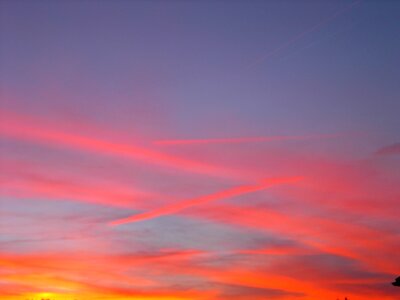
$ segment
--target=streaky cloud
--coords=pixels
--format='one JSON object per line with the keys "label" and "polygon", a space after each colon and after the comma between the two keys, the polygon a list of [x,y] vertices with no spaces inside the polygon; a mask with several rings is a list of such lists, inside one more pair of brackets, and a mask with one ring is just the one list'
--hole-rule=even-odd
{"label": "streaky cloud", "polygon": [[284,135],[270,136],[248,137],[226,138],[202,139],[178,139],[168,140],[170,139],[162,140],[157,140],[153,142],[153,144],[162,146],[175,145],[182,145],[205,144],[235,144],[248,143],[269,142],[280,141],[301,140],[316,139],[336,137],[339,135],[337,134],[325,135],[310,135],[296,136]]}
{"label": "streaky cloud", "polygon": [[140,214],[135,215],[125,218],[117,220],[110,222],[110,226],[116,226],[124,224],[142,221],[155,218],[166,215],[170,215],[190,207],[203,204],[228,198],[239,196],[244,194],[251,193],[263,190],[271,187],[276,185],[294,183],[302,179],[299,175],[295,177],[283,177],[266,180],[261,181],[259,184],[251,185],[244,185],[225,190],[197,198],[191,199],[167,206],[162,207],[158,209]]}
{"label": "streaky cloud", "polygon": [[0,111],[2,118],[0,125],[0,135],[10,138],[43,144],[47,146],[62,148],[63,147],[70,149],[89,152],[93,153],[143,162],[147,164],[157,165],[185,171],[187,172],[203,174],[215,176],[232,176],[232,173],[227,170],[202,162],[195,161],[167,154],[142,147],[125,144],[116,143],[101,139],[90,137],[76,133],[70,133],[42,126],[38,122],[10,112]]}
{"label": "streaky cloud", "polygon": [[399,155],[400,153],[400,143],[395,143],[381,148],[376,151],[375,154],[378,155],[384,156],[387,155]]}

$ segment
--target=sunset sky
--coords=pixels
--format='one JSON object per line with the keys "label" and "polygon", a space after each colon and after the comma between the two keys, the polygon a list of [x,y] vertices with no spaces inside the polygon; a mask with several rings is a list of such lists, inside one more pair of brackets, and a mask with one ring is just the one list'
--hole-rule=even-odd
{"label": "sunset sky", "polygon": [[394,300],[400,298],[400,289],[390,285],[400,271],[400,1],[197,0],[96,0],[44,1],[0,0],[0,300],[46,299],[63,300],[334,300]]}

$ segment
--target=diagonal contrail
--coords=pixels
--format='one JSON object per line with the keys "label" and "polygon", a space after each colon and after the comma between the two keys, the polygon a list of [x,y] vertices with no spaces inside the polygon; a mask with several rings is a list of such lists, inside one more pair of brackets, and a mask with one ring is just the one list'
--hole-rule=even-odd
{"label": "diagonal contrail", "polygon": [[247,67],[251,68],[262,63],[263,62],[280,51],[286,48],[295,42],[299,40],[308,34],[315,31],[324,25],[329,23],[331,22],[341,15],[349,11],[355,7],[356,6],[363,2],[363,0],[359,0],[361,1],[356,1],[351,4],[348,6],[336,12],[320,22],[300,33],[279,46],[270,51],[254,62]]}
{"label": "diagonal contrail", "polygon": [[294,177],[286,177],[274,178],[269,180],[265,180],[258,184],[252,185],[247,185],[239,186],[229,189],[204,196],[191,199],[166,206],[160,208],[155,210],[139,214],[134,215],[129,217],[117,220],[110,222],[109,225],[114,226],[146,220],[156,218],[161,216],[173,214],[180,211],[190,207],[199,205],[228,198],[239,196],[245,194],[251,193],[269,188],[276,185],[292,183],[297,182],[303,178],[299,176]]}

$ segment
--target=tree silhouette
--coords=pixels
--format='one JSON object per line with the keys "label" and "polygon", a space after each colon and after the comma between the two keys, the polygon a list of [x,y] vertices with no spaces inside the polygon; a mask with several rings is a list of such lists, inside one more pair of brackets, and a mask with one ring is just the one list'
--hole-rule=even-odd
{"label": "tree silhouette", "polygon": [[392,285],[395,286],[400,287],[400,276],[396,278],[394,282],[392,282]]}

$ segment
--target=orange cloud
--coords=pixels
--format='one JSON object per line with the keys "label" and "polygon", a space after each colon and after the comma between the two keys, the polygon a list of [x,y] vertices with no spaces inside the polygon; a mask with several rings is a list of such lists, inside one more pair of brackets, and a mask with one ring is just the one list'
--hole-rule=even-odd
{"label": "orange cloud", "polygon": [[395,273],[396,270],[393,264],[393,259],[396,259],[396,250],[399,245],[398,240],[391,233],[352,223],[344,223],[331,218],[324,218],[316,216],[298,215],[286,212],[280,212],[274,209],[239,207],[227,204],[217,205],[201,208],[195,212],[191,212],[191,215],[210,219],[221,223],[234,225],[240,228],[250,228],[275,234],[293,239],[299,242],[305,248],[295,249],[264,249],[257,251],[247,251],[247,253],[282,254],[289,253],[293,250],[292,254],[313,253],[317,251],[321,253],[327,253],[347,257],[358,260],[371,270],[378,270],[382,272]]}
{"label": "orange cloud", "polygon": [[150,278],[144,272],[140,275],[126,274],[135,267],[138,271],[134,273],[140,273],[140,268],[161,267],[169,264],[174,265],[188,263],[192,257],[202,253],[196,251],[162,251],[158,253],[117,255],[102,255],[91,253],[72,253],[68,252],[62,253],[20,254],[0,253],[0,266],[2,271],[0,275],[3,284],[8,287],[7,291],[0,290],[0,298],[15,299],[29,295],[33,297],[38,295],[45,291],[58,299],[71,296],[93,299],[99,297],[105,299],[200,299],[209,293],[205,291],[199,292],[195,290],[179,289],[165,287],[159,282]]}

